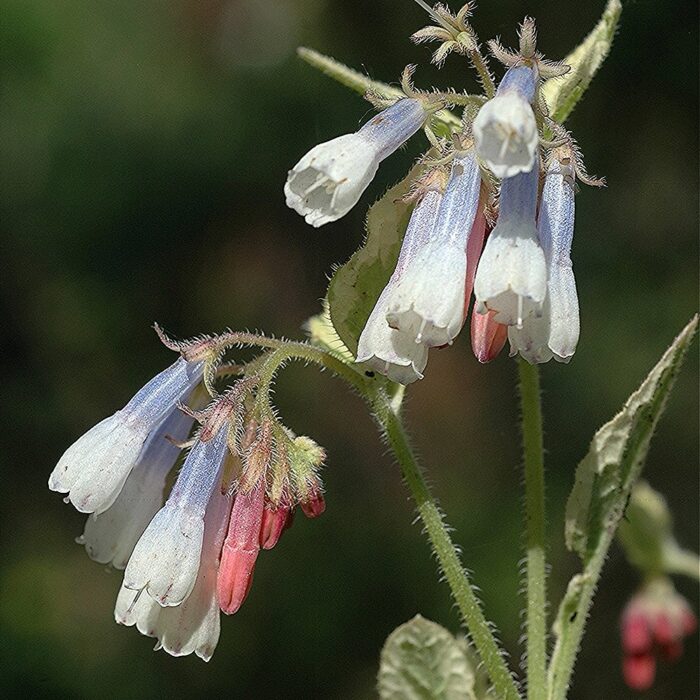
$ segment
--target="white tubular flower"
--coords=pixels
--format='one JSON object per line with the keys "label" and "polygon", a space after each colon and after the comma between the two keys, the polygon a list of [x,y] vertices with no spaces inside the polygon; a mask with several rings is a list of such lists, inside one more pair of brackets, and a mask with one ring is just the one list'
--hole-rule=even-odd
{"label": "white tubular flower", "polygon": [[422,378],[428,357],[428,349],[425,345],[415,342],[414,336],[391,328],[387,322],[388,302],[401,277],[420,249],[430,240],[435,223],[438,210],[443,196],[441,191],[442,179],[437,172],[426,185],[426,190],[416,204],[406,230],[395,270],[372,311],[358,342],[357,362],[365,362],[373,368],[393,381],[406,385]]}
{"label": "white tubular flower", "polygon": [[494,320],[501,324],[522,326],[524,319],[533,314],[540,315],[547,290],[547,269],[544,253],[539,243],[535,220],[539,172],[539,168],[535,166],[531,171],[504,180],[501,189],[499,213],[496,226],[488,238],[477,269],[474,288],[477,312],[483,314],[490,310],[495,311]]}
{"label": "white tubular flower", "polygon": [[208,442],[198,441],[190,451],[166,504],[154,517],[137,543],[126,567],[123,586],[134,591],[145,591],[162,606],[177,606],[191,594],[199,570],[204,530],[204,516],[206,507],[217,484],[226,450],[227,429],[222,429]]}
{"label": "white tubular flower", "polygon": [[284,188],[287,205],[305,217],[305,221],[316,228],[343,217],[356,203],[373,178],[381,161],[392,153],[420,128],[424,122],[427,114],[422,102],[416,99],[401,99],[368,122],[356,133],[344,135],[318,145],[309,151],[290,171]]}
{"label": "white tubular flower", "polygon": [[88,515],[83,535],[76,541],[84,546],[89,556],[98,563],[109,564],[118,569],[124,569],[138,540],[162,504],[166,478],[180,454],[180,448],[170,440],[180,441],[185,440],[192,426],[193,418],[175,408],[161,426],[146,442],[136,465],[131,472],[115,502],[104,513]]}
{"label": "white tubular flower", "polygon": [[538,77],[536,67],[517,66],[509,68],[500,84],[495,97],[482,106],[473,123],[473,132],[478,155],[498,178],[507,178],[532,170],[535,164],[539,139],[537,125],[532,106],[535,96]]}
{"label": "white tubular flower", "polygon": [[181,398],[189,393],[202,378],[203,362],[188,362],[180,357],[175,363],[148,382],[123,409],[100,422],[68,448],[49,477],[49,488],[60,493],[68,493],[68,498],[80,512],[101,514],[114,503],[131,471],[138,461],[144,444],[153,430],[159,426]]}
{"label": "white tubular flower", "polygon": [[541,318],[530,317],[525,321],[522,329],[509,328],[509,338],[511,345],[511,354],[519,353],[532,364],[546,362],[553,357],[559,362],[568,362],[574,354],[578,341],[580,328],[578,299],[570,255],[573,236],[575,215],[573,158],[566,156],[561,159],[554,157],[548,169],[542,193],[538,223],[539,239],[544,251],[548,273],[547,296]]}
{"label": "white tubular flower", "polygon": [[173,656],[182,656],[194,653],[205,661],[209,661],[218,642],[220,630],[220,615],[216,584],[218,562],[223,540],[226,534],[232,501],[232,497],[216,488],[206,510],[201,562],[194,588],[185,601],[174,607],[163,607],[149,596],[122,586],[117,599],[115,610],[115,618],[118,623],[128,626],[135,626],[142,635],[158,638],[156,649],[162,649]]}
{"label": "white tubular flower", "polygon": [[474,150],[455,154],[451,173],[429,242],[422,246],[405,270],[389,296],[387,318],[389,325],[414,338],[416,343],[439,347],[451,343],[460,331],[465,318],[467,265],[467,243],[478,211],[480,184],[480,174]]}

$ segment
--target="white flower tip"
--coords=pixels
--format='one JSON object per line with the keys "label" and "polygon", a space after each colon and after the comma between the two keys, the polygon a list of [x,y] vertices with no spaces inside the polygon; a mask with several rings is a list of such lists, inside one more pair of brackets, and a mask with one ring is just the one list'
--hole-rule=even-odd
{"label": "white flower tip", "polygon": [[48,485],[51,490],[69,494],[68,499],[78,511],[86,513],[103,512],[114,502],[138,458],[148,434],[148,425],[126,421],[122,413],[118,412],[95,426],[68,448],[49,477]]}
{"label": "white flower tip", "polygon": [[414,339],[418,343],[431,347],[438,347],[450,344],[460,331],[464,320],[466,268],[466,254],[463,248],[450,244],[429,245],[424,247],[404,272],[400,280],[388,298],[386,319],[391,327]]}
{"label": "white flower tip", "polygon": [[477,309],[481,314],[485,308],[496,312],[495,320],[500,323],[522,327],[524,320],[532,314],[540,315],[547,290],[547,269],[544,253],[537,240],[537,233],[533,226],[513,225],[507,224],[496,228],[489,238],[479,263],[475,279],[474,290],[477,300]]}
{"label": "white flower tip", "polygon": [[479,156],[488,166],[497,178],[508,178],[524,172],[530,172],[535,164],[539,140],[537,126],[533,110],[529,103],[513,91],[497,96],[482,106],[473,123],[473,131],[476,149]]}
{"label": "white flower tip", "polygon": [[315,227],[319,227],[344,216],[356,203],[376,173],[379,163],[375,146],[365,137],[359,134],[347,134],[318,145],[309,151],[289,172],[284,189],[287,205],[305,218],[306,222]]}
{"label": "white flower tip", "polygon": [[137,543],[127,565],[124,576],[124,587],[136,591],[145,590],[160,605],[166,607],[179,605],[189,596],[195,583],[200,563],[204,528],[204,520],[199,514],[190,512],[184,508],[166,504],[155,516]]}

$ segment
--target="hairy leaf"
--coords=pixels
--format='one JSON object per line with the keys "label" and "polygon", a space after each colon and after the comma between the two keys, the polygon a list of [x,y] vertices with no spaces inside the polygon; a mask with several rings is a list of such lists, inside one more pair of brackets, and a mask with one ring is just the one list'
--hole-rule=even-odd
{"label": "hairy leaf", "polygon": [[593,77],[600,67],[610,51],[622,9],[621,0],[609,0],[601,18],[595,27],[582,43],[567,56],[563,62],[572,68],[564,77],[549,79],[543,86],[542,91],[553,119],[561,124],[566,120],[590,84]]}
{"label": "hairy leaf", "polygon": [[594,437],[588,453],[577,468],[575,484],[567,504],[565,533],[567,546],[578,553],[585,564],[594,553],[604,533],[614,533],[626,507],[632,488],[642,469],[653,432],[662,413],[677,373],[697,326],[697,316],[684,329],[641,385],[629,398],[618,415],[600,429]]}
{"label": "hairy leaf", "polygon": [[395,268],[401,244],[408,222],[412,205],[402,199],[424,166],[416,165],[403,180],[389,190],[369,209],[366,224],[367,235],[363,246],[355,252],[347,262],[336,270],[329,285],[327,296],[331,322],[345,346],[354,354],[357,350],[358,339],[379,296]]}
{"label": "hairy leaf", "polygon": [[327,300],[324,299],[322,312],[308,319],[304,326],[311,343],[323,349],[345,363],[350,363],[354,362],[354,356],[347,348],[339,336],[331,321]]}
{"label": "hairy leaf", "polygon": [[418,615],[410,621],[400,626],[388,637],[382,650],[378,678],[379,695],[382,700],[477,700],[474,692],[475,672],[464,642],[458,641],[447,629]]}

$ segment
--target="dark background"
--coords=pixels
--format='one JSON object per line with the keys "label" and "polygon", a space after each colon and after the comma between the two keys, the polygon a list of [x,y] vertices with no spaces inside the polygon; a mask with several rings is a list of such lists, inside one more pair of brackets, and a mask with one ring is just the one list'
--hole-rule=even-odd
{"label": "dark background", "polygon": [[[411,46],[406,37],[426,22],[421,10],[408,0],[288,0],[118,0],[1,0],[0,174],[2,330],[0,355],[3,411],[0,600],[1,679],[7,697],[194,697],[212,693],[237,698],[372,698],[379,649],[389,631],[418,612],[458,631],[446,585],[440,584],[405,488],[362,405],[338,380],[295,366],[281,376],[277,396],[283,418],[296,432],[310,434],[328,449],[327,513],[314,523],[300,518],[275,551],[261,557],[250,597],[238,615],[223,621],[221,642],[211,663],[151,653],[152,641],[111,621],[120,575],[90,561],[74,540],[84,519],[45,487],[47,476],[65,447],[93,423],[123,405],[138,387],[172,360],[149,328],[155,319],[179,337],[232,326],[300,337],[302,320],[317,312],[333,264],[344,261],[361,241],[366,206],[404,173],[423,145],[419,138],[385,164],[361,204],[342,220],[315,231],[285,207],[282,188],[287,170],[312,144],[355,129],[370,112],[367,104],[294,58],[295,46],[308,44],[380,79],[396,80],[407,62],[420,62],[417,84],[476,88],[463,59],[451,57],[441,73],[427,65],[430,49]],[[574,256],[583,318],[580,347],[570,366],[544,366],[552,598],[556,604],[578,562],[563,547],[562,514],[576,462],[583,456],[593,431],[618,409],[697,307],[697,10],[694,3],[642,2],[624,2],[622,26],[611,56],[569,123],[583,148],[590,172],[607,176],[609,188],[580,192]],[[515,661],[520,653],[521,480],[513,362],[504,356],[488,367],[475,362],[465,333],[451,349],[432,352],[427,378],[408,392],[407,411],[413,435],[486,605]],[[646,475],[670,500],[681,544],[698,549],[697,352],[694,347],[651,449]],[[617,548],[611,552],[579,662],[572,699],[632,698],[620,681],[617,618],[638,580]],[[525,12],[538,18],[542,51],[559,59],[595,24],[604,3],[483,0],[474,21],[483,40],[500,34],[509,45]],[[649,698],[691,698],[698,689],[696,638],[679,664],[662,668]],[[697,587],[678,581],[697,611]]]}

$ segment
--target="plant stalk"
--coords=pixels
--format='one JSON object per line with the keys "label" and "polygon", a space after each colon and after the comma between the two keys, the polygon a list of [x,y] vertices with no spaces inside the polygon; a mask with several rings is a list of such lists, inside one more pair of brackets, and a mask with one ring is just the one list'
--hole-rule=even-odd
{"label": "plant stalk", "polygon": [[537,365],[531,365],[521,358],[518,363],[519,370],[526,497],[527,568],[526,572],[527,616],[526,620],[527,642],[527,700],[545,700],[547,692],[546,583],[545,516],[545,488],[543,454],[542,416],[540,396],[539,370]]}
{"label": "plant stalk", "polygon": [[391,408],[389,399],[382,393],[377,393],[371,402],[373,411],[402,470],[406,482],[416,503],[419,514],[440,566],[469,633],[493,685],[497,698],[505,700],[518,700],[521,696],[512,674],[506,663],[503,651],[498,644],[484,615],[473,587],[459,557],[435,498],[431,494],[418,462],[409,444],[400,418]]}

